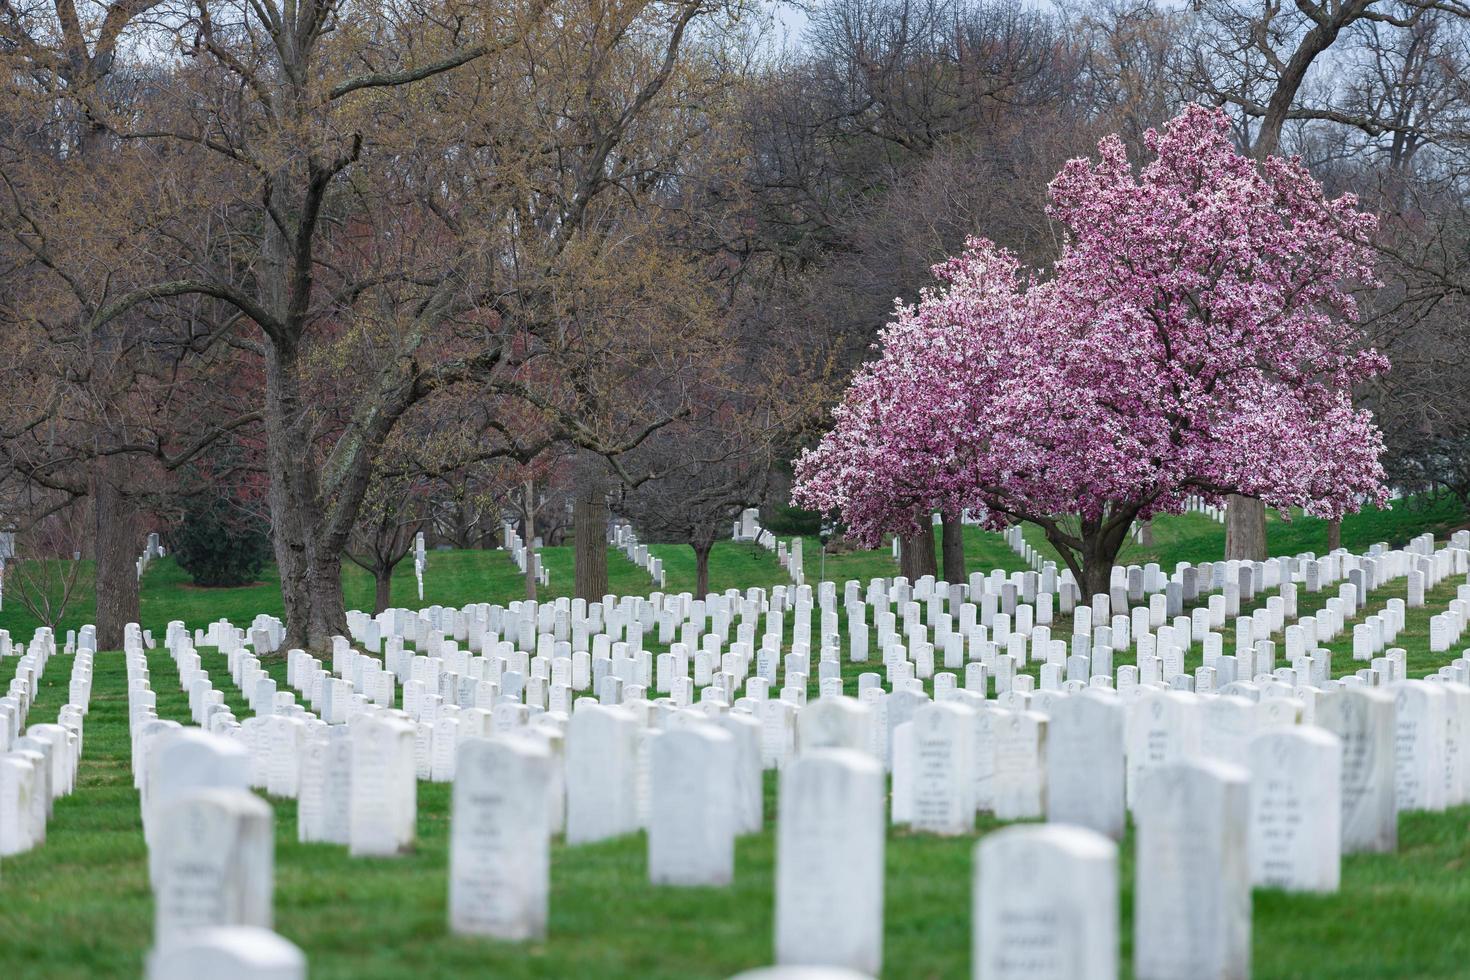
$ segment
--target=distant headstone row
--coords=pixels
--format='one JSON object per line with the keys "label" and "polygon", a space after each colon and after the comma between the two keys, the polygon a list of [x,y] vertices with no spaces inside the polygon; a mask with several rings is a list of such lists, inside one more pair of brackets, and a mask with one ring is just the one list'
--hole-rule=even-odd
{"label": "distant headstone row", "polygon": [[549,571],[543,565],[540,552],[529,549],[516,530],[514,525],[508,522],[503,524],[502,530],[505,548],[520,571],[526,574],[528,561],[531,565],[532,574],[538,584],[545,586],[549,585]]}
{"label": "distant headstone row", "polygon": [[608,529],[608,542],[629,559],[633,564],[647,572],[655,586],[662,588],[666,585],[666,578],[662,559],[651,554],[647,545],[640,543],[634,530],[629,524],[622,522],[612,522]]}

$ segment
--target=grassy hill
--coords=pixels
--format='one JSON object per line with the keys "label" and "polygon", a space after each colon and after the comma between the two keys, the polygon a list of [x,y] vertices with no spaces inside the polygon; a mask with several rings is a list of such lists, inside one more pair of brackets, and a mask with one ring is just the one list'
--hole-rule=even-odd
{"label": "grassy hill", "polygon": [[[267,565],[258,584],[237,588],[198,589],[169,557],[152,563],[141,581],[141,624],[160,636],[168,621],[180,618],[192,627],[223,617],[241,625],[260,613],[283,615],[275,566]],[[400,564],[393,577],[393,603],[410,607],[508,601],[525,597],[522,575],[503,550],[431,551],[422,604],[418,600],[411,559]],[[1382,541],[1394,547],[1427,530],[1441,537],[1465,523],[1466,516],[1450,498],[1429,502],[1416,499],[1395,501],[1391,508],[1351,515],[1343,522],[1343,546],[1358,551]],[[1154,522],[1154,546],[1146,549],[1130,541],[1120,559],[1125,563],[1158,562],[1170,570],[1179,561],[1207,561],[1223,555],[1224,526],[1200,514],[1163,517]],[[790,581],[772,553],[752,545],[722,540],[711,554],[710,580],[712,589],[768,587]],[[1286,523],[1271,515],[1268,540],[1273,554],[1324,553],[1327,545],[1327,522],[1299,516]],[[899,572],[888,548],[835,554],[826,558],[825,577],[837,581],[895,575]],[[969,570],[1020,569],[1025,566],[996,534],[967,527],[965,534]],[[696,582],[693,550],[676,544],[651,544],[651,552],[663,559],[669,592],[692,591]],[[614,594],[647,594],[654,589],[648,576],[619,552],[608,549],[609,587]],[[537,592],[542,599],[572,594],[573,551],[571,546],[541,549],[552,583]],[[83,563],[75,595],[60,626],[62,631],[91,622],[94,604],[91,563]],[[14,597],[15,578],[8,578],[0,628],[26,639],[39,623]],[[343,590],[350,608],[372,609],[372,577],[349,563],[343,567]],[[808,583],[820,580],[822,567],[820,542],[813,537],[803,540]],[[1056,555],[1037,527],[1025,526],[1026,540],[1045,554]]]}

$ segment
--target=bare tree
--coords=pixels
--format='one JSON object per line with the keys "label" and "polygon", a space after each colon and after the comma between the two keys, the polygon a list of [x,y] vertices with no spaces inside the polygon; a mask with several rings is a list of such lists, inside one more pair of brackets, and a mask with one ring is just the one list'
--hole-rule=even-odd
{"label": "bare tree", "polygon": [[380,613],[391,606],[392,575],[395,569],[412,549],[418,534],[428,525],[426,487],[407,480],[399,480],[387,486],[377,487],[369,496],[345,552],[349,560],[373,576],[375,585],[374,600],[374,613]]}
{"label": "bare tree", "polygon": [[70,505],[46,517],[16,537],[16,555],[3,567],[12,582],[7,596],[16,601],[41,624],[55,630],[63,620],[76,594],[90,514],[84,501]]}
{"label": "bare tree", "polygon": [[614,504],[618,513],[628,518],[647,540],[686,543],[694,552],[696,563],[696,595],[703,596],[710,591],[709,560],[715,542],[730,533],[731,522],[743,509],[762,504],[775,460],[772,455],[774,430],[762,428],[751,419],[740,421],[718,412],[703,418],[678,422],[659,432],[636,456],[637,464],[648,467],[651,477],[632,489],[625,488]]}

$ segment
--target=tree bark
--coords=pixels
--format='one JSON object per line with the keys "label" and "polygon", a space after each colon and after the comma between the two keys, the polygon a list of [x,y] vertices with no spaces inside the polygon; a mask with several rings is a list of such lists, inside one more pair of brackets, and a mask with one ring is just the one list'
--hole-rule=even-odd
{"label": "tree bark", "polygon": [[96,461],[91,491],[93,497],[95,529],[95,621],[98,650],[122,650],[125,626],[140,619],[139,587],[136,564],[141,547],[138,537],[137,515],[130,500],[118,485],[121,462],[117,456],[106,456]]}
{"label": "tree bark", "polygon": [[1329,553],[1342,547],[1341,536],[1342,524],[1340,519],[1328,522],[1327,532],[1327,549]]}
{"label": "tree bark", "polygon": [[313,563],[311,597],[312,606],[308,637],[312,649],[330,649],[331,637],[339,635],[345,636],[349,634],[345,614],[345,600],[342,588],[340,555],[327,556],[323,554],[316,554]]}
{"label": "tree bark", "polygon": [[946,513],[942,517],[942,548],[944,580],[952,584],[966,582],[967,576],[964,549],[963,526],[960,513]]}
{"label": "tree bark", "polygon": [[1259,161],[1277,152],[1281,135],[1295,97],[1303,86],[1306,77],[1316,58],[1328,50],[1338,37],[1343,26],[1352,23],[1369,4],[1361,2],[1354,2],[1338,7],[1332,20],[1321,22],[1305,33],[1282,70],[1266,106],[1251,154]]}
{"label": "tree bark", "polygon": [[1105,595],[1110,594],[1111,582],[1111,571],[1114,564],[1110,561],[1097,561],[1084,565],[1080,583],[1084,600],[1090,602],[1092,596],[1101,594]]}
{"label": "tree bark", "polygon": [[1080,601],[1086,605],[1094,595],[1110,593],[1112,570],[1128,536],[1137,507],[1120,515],[1114,515],[1106,520],[1093,520],[1082,523],[1079,550],[1076,538],[1068,538],[1057,525],[1042,526],[1046,535],[1071,570],[1082,594]]}
{"label": "tree bark", "polygon": [[608,591],[607,545],[606,541],[607,507],[604,482],[601,478],[587,475],[579,483],[574,501],[574,585],[575,595],[590,602],[599,601]]}
{"label": "tree bark", "polygon": [[901,557],[900,566],[902,574],[912,582],[926,575],[937,576],[935,545],[935,538],[932,525],[925,514],[921,529],[917,534],[901,536]]}
{"label": "tree bark", "polygon": [[709,594],[709,560],[712,549],[713,541],[708,542],[698,542],[690,543],[696,558],[696,586],[694,594],[699,599]]}
{"label": "tree bark", "polygon": [[1258,499],[1232,495],[1227,499],[1225,560],[1264,561],[1267,556],[1267,540],[1264,503]]}
{"label": "tree bark", "polygon": [[269,346],[266,361],[266,406],[267,460],[273,548],[277,561],[286,620],[285,649],[299,648],[320,651],[329,649],[332,636],[347,633],[340,576],[341,555],[321,548],[318,537],[323,527],[312,450],[302,426],[305,415],[299,387],[295,349],[278,342]]}
{"label": "tree bark", "polygon": [[392,567],[374,569],[375,588],[374,611],[375,615],[381,613],[390,607],[391,599]]}

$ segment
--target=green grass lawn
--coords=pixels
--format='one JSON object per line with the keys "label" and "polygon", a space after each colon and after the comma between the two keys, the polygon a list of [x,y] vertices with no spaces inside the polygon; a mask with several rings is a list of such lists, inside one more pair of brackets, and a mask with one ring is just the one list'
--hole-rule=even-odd
{"label": "green grass lawn", "polygon": [[[417,848],[402,859],[354,859],[335,846],[295,842],[295,801],[272,799],[276,817],[276,927],[308,952],[312,977],[723,977],[771,961],[775,777],[767,774],[767,829],[738,843],[736,883],[725,889],[675,889],[648,884],[642,835],[577,848],[553,845],[550,935],[543,944],[515,945],[450,937],[447,932],[448,786],[419,783]],[[124,663],[118,654],[99,654],[77,793],[58,802],[45,846],[0,866],[0,979],[137,976],[151,933],[151,904],[137,802],[129,770]],[[1441,814],[1404,814],[1397,855],[1354,855],[1344,860],[1341,891],[1328,897],[1255,892],[1252,975],[1259,978],[1470,977],[1470,806]],[[996,824],[983,817],[971,838],[946,839],[891,829],[886,854],[885,977],[961,977],[969,973],[971,857],[975,839]],[[181,617],[193,628],[224,616],[241,625],[258,612],[281,612],[273,580],[243,589],[199,590],[169,561],[156,562],[143,581],[143,620],[160,638],[166,621]],[[523,595],[520,575],[502,551],[432,552],[424,604],[506,600]],[[1157,522],[1155,555],[1130,554],[1129,561],[1217,558],[1214,522],[1187,515]],[[770,552],[725,542],[712,557],[713,588],[776,584],[789,580]],[[1352,547],[1413,536],[1418,526],[1453,527],[1460,515],[1430,511],[1417,526],[1397,509],[1348,521],[1343,540]],[[1428,653],[1428,619],[1454,595],[1453,580],[1431,592],[1427,608],[1411,610],[1397,644],[1406,648],[1411,676],[1426,674],[1454,656]],[[188,707],[171,660],[160,649],[149,656],[159,716],[188,722]],[[72,658],[57,655],[47,668],[30,722],[53,721],[65,697]],[[850,553],[828,559],[827,576],[838,580],[896,573],[888,551]],[[973,569],[1022,566],[997,536],[967,528],[966,550]],[[1123,977],[1131,975],[1132,837],[1121,848]],[[694,584],[694,557],[688,548],[654,544],[676,592]],[[652,586],[643,570],[610,553],[609,578],[614,593],[647,593]],[[565,595],[572,581],[570,548],[545,551],[553,583],[541,596]],[[246,711],[240,692],[230,687],[223,657],[205,648],[204,663],[240,718]],[[371,580],[351,568],[343,575],[349,603],[365,606],[371,601]],[[410,564],[395,579],[394,603],[418,606]],[[1350,634],[1333,644],[1335,675],[1353,671]],[[0,625],[25,638],[32,626],[7,603]],[[1401,580],[1370,595],[1367,613],[1404,594]],[[871,664],[843,663],[850,692],[862,670],[882,668],[875,650]],[[1299,597],[1302,615],[1322,606],[1333,591]],[[818,578],[818,543],[806,542],[808,582]],[[1290,530],[1273,525],[1273,544],[1311,530],[1296,520]],[[1323,550],[1304,536],[1283,550]],[[1059,616],[1053,635],[1069,636],[1071,623]],[[284,685],[284,662],[267,666]],[[1233,632],[1226,627],[1224,650],[1233,651]],[[1187,659],[1191,670],[1201,659],[1196,646]]]}

